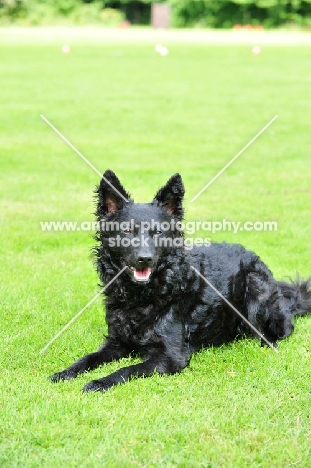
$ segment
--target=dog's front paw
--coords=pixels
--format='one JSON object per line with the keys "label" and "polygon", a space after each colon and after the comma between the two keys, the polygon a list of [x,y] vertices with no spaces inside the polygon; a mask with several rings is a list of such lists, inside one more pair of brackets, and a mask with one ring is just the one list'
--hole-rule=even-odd
{"label": "dog's front paw", "polygon": [[82,391],[83,393],[88,392],[104,392],[110,388],[107,384],[105,384],[103,379],[99,380],[93,380],[88,383],[83,387]]}
{"label": "dog's front paw", "polygon": [[50,380],[55,383],[61,381],[65,380],[69,380],[73,379],[77,377],[77,373],[71,370],[67,370],[69,369],[65,370],[60,372],[58,372],[49,377]]}

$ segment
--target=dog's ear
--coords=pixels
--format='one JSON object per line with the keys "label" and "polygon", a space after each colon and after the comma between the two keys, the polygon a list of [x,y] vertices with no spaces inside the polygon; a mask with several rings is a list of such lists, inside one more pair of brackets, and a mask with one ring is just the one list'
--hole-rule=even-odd
{"label": "dog's ear", "polygon": [[106,170],[102,177],[101,181],[99,185],[95,190],[95,192],[97,195],[97,208],[96,215],[100,218],[109,214],[114,214],[120,209],[127,203],[131,201],[130,196],[125,190],[117,177],[112,170]]}
{"label": "dog's ear", "polygon": [[174,174],[169,180],[157,193],[154,199],[154,202],[161,206],[171,215],[180,219],[182,219],[184,211],[183,210],[182,203],[185,191],[181,176],[178,174]]}

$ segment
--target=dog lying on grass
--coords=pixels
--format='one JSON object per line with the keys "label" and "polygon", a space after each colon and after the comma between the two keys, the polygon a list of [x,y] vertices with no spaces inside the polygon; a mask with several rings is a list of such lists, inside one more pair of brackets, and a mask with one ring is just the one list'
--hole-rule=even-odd
{"label": "dog lying on grass", "polygon": [[54,382],[75,378],[79,374],[92,370],[103,364],[136,353],[142,357],[141,363],[124,367],[106,377],[88,382],[83,391],[105,391],[134,377],[148,377],[156,371],[163,374],[179,372],[189,364],[192,353],[204,347],[218,346],[244,336],[252,336],[257,330],[263,343],[276,345],[276,341],[288,337],[294,330],[293,317],[311,312],[311,276],[305,281],[280,282],[274,279],[272,273],[257,255],[236,244],[219,243],[197,246],[192,249],[185,249],[180,223],[183,217],[183,205],[184,187],[180,176],[176,174],[159,190],[151,203],[144,204],[134,203],[114,173],[108,169],[104,175],[97,189],[97,217],[100,226],[96,235],[98,245],[95,250],[99,275],[105,287],[108,334],[104,343],[98,350],[83,357],[61,372],[56,373],[50,378]]}

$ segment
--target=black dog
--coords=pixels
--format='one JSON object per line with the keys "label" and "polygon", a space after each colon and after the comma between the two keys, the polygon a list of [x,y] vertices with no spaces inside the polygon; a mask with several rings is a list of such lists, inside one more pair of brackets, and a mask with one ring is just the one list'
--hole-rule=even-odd
{"label": "black dog", "polygon": [[[287,283],[276,281],[267,266],[252,252],[245,250],[241,245],[221,243],[185,249],[180,224],[183,217],[182,201],[184,194],[184,187],[180,176],[176,173],[158,193],[150,204],[135,204],[112,171],[106,171],[97,190],[98,201],[96,216],[101,225],[96,235],[99,245],[95,250],[99,275],[105,285],[108,337],[98,351],[84,356],[64,371],[54,374],[51,378],[53,382],[74,378],[79,374],[96,368],[102,364],[136,353],[142,357],[143,362],[123,368],[103,378],[89,382],[83,391],[105,391],[117,384],[126,382],[133,377],[145,377],[155,373],[174,373],[182,370],[189,362],[192,353],[204,347],[220,345],[242,336],[254,335],[254,328],[259,331],[264,341],[273,343],[290,335],[294,328],[293,317],[311,312],[311,276],[307,281]],[[244,321],[232,308],[231,303],[249,322]],[[205,277],[216,290],[206,283]]]}

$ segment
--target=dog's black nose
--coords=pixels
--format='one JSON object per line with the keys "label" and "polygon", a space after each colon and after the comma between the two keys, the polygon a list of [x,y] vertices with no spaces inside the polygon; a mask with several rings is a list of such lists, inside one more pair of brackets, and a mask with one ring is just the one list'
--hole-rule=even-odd
{"label": "dog's black nose", "polygon": [[141,265],[150,265],[152,262],[152,258],[149,256],[142,256],[138,257],[138,263]]}

